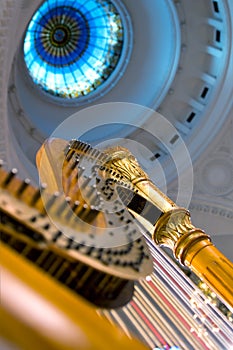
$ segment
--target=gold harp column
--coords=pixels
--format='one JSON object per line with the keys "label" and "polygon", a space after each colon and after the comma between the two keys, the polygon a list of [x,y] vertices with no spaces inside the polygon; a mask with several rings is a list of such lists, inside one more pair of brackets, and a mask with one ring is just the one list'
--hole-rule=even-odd
{"label": "gold harp column", "polygon": [[224,301],[233,309],[233,263],[226,258],[213,244],[209,236],[202,230],[192,225],[189,212],[185,209],[179,207],[160,191],[141,168],[135,158],[127,149],[119,147],[114,147],[105,150],[105,153],[109,155],[109,160],[105,164],[106,167],[113,169],[123,175],[127,182],[133,184],[136,193],[150,202],[161,211],[161,216],[153,226],[143,217],[131,208],[130,211],[142,225],[147,226],[156,244],[166,246],[172,249],[174,257],[183,265],[187,266],[213,289],[219,296]]}

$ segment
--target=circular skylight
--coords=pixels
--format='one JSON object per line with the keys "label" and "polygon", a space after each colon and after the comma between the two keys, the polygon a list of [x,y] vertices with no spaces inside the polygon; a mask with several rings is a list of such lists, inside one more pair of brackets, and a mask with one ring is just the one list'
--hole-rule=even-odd
{"label": "circular skylight", "polygon": [[23,46],[25,62],[30,75],[35,84],[40,86],[42,90],[54,96],[64,99],[76,99],[94,92],[101,87],[108,79],[117,66],[122,55],[124,36],[124,29],[121,16],[115,5],[110,0],[47,0],[38,9],[32,18],[27,28]]}

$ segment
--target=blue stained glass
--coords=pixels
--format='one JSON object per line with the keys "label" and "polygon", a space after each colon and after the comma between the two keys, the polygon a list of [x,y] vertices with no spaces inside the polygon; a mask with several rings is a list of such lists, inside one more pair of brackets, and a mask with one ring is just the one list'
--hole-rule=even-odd
{"label": "blue stained glass", "polygon": [[27,28],[24,40],[24,59],[30,75],[35,84],[39,85],[43,90],[57,97],[72,99],[87,95],[95,90],[107,80],[117,65],[121,55],[123,44],[123,26],[120,15],[116,8],[110,0],[47,0],[41,5],[32,18]]}

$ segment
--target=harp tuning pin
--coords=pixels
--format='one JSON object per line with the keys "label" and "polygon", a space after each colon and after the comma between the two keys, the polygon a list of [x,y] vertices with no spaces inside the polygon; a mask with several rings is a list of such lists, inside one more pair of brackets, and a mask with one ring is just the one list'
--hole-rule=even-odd
{"label": "harp tuning pin", "polygon": [[9,185],[12,180],[18,172],[19,171],[15,168],[13,168],[7,175],[3,183],[3,187],[5,187]]}

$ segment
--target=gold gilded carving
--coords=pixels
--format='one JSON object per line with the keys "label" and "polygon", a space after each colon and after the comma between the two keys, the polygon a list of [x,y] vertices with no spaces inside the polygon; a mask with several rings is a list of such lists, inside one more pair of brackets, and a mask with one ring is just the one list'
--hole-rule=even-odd
{"label": "gold gilded carving", "polygon": [[[169,211],[177,205],[174,203],[161,192],[152,182],[146,173],[142,170],[135,157],[126,149],[122,147],[118,146],[117,147],[107,148],[104,153],[107,154],[107,158],[104,164],[105,167],[109,169],[109,168],[121,175],[122,177],[121,181],[128,185],[132,185],[134,191],[141,195],[145,199],[151,202],[156,206],[162,211],[165,212]],[[115,177],[112,173],[110,177]]]}
{"label": "gold gilded carving", "polygon": [[188,211],[182,208],[178,208],[164,214],[160,218],[155,225],[155,229],[153,235],[153,239],[157,244],[166,246],[170,248],[173,252],[175,257],[185,266],[186,253],[187,254],[191,246],[202,240],[210,241],[210,237],[201,230],[192,225],[190,215]]}
{"label": "gold gilded carving", "polygon": [[144,180],[149,180],[148,176],[140,167],[135,157],[125,148],[118,146],[117,147],[107,148],[104,153],[108,154],[108,157],[107,162],[104,164],[120,173],[130,182],[134,184],[139,181]]}

